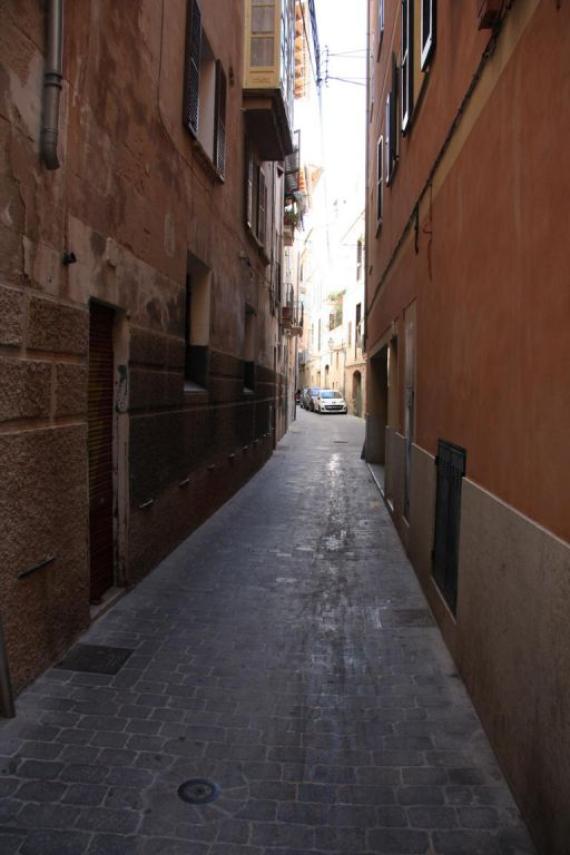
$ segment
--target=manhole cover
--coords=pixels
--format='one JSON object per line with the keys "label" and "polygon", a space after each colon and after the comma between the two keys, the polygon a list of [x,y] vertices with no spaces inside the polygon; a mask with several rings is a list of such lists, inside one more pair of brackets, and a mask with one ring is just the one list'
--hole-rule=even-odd
{"label": "manhole cover", "polygon": [[132,649],[84,644],[78,643],[68,653],[55,667],[61,669],[82,672],[110,675],[116,675],[134,651]]}
{"label": "manhole cover", "polygon": [[219,787],[215,784],[205,779],[192,779],[183,783],[178,789],[178,795],[184,801],[190,804],[200,805],[209,803],[217,799],[220,793]]}

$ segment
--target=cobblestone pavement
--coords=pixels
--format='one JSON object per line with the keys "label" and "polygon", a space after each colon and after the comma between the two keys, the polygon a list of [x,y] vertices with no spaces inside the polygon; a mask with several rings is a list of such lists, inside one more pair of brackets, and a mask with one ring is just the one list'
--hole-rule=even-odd
{"label": "cobblestone pavement", "polygon": [[[360,460],[363,424],[352,417],[318,416],[303,412],[269,463],[241,492],[173,554],[150,577],[95,624],[81,641],[135,650],[115,677],[52,668],[18,699],[18,719],[0,725],[0,852],[33,855],[303,855],[310,853],[423,853],[443,855],[525,855],[533,851],[509,792],[365,465]],[[177,792],[182,783],[198,777],[219,785],[219,799],[199,807],[183,802]]]}

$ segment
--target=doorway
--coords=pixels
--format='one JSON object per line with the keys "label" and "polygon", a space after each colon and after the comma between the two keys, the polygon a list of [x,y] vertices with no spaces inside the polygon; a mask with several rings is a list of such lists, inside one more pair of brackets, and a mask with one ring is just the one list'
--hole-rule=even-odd
{"label": "doorway", "polygon": [[415,436],[415,357],[416,349],[415,304],[412,304],[405,314],[405,399],[404,422],[405,450],[404,510],[405,519],[410,521],[410,504],[412,468],[412,447]]}
{"label": "doorway", "polygon": [[386,459],[386,429],[388,413],[388,361],[387,357],[388,349],[386,346],[370,359],[369,383],[367,393],[366,442],[366,461],[384,468]]}
{"label": "doorway", "polygon": [[353,414],[358,417],[362,417],[362,378],[360,370],[353,373],[353,386],[352,390],[353,408]]}
{"label": "doorway", "polygon": [[99,603],[106,591],[114,585],[115,574],[113,455],[114,433],[114,356],[113,335],[115,312],[106,306],[92,303],[90,307],[88,393],[88,453],[89,475],[89,538],[90,560],[90,602]]}

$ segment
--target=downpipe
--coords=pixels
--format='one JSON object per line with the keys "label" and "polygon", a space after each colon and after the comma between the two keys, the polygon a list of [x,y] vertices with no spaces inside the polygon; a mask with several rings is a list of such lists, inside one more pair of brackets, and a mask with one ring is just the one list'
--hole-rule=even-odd
{"label": "downpipe", "polygon": [[48,170],[54,170],[60,167],[59,157],[57,152],[59,132],[60,95],[62,87],[63,45],[63,0],[46,0],[47,15],[46,24],[47,45],[43,87],[42,122],[40,141],[40,156]]}
{"label": "downpipe", "polygon": [[0,621],[0,717],[11,718],[15,718],[15,710],[9,672],[6,649],[1,620]]}

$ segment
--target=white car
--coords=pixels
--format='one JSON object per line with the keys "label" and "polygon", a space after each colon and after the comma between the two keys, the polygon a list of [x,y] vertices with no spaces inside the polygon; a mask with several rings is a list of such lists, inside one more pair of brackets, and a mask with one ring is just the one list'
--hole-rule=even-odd
{"label": "white car", "polygon": [[328,413],[336,413],[347,414],[347,406],[345,400],[339,392],[332,390],[320,389],[315,401],[315,411],[321,414]]}

